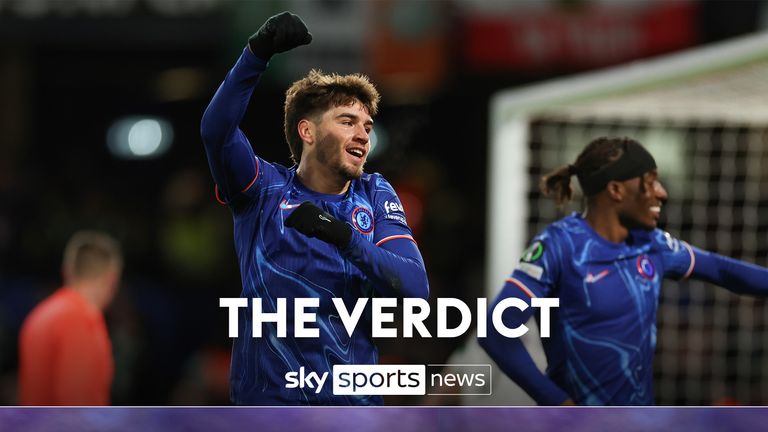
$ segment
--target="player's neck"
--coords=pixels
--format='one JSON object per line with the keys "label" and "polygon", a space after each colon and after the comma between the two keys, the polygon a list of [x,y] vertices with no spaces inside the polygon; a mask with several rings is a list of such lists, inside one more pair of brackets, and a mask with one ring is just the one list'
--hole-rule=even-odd
{"label": "player's neck", "polygon": [[613,243],[621,243],[625,241],[629,234],[628,229],[621,223],[617,214],[612,211],[600,211],[593,208],[589,208],[584,212],[583,216],[586,221],[599,236]]}
{"label": "player's neck", "polygon": [[351,182],[347,179],[343,179],[331,172],[326,166],[318,164],[311,166],[302,159],[296,172],[299,179],[304,186],[312,191],[325,194],[341,195],[347,191]]}

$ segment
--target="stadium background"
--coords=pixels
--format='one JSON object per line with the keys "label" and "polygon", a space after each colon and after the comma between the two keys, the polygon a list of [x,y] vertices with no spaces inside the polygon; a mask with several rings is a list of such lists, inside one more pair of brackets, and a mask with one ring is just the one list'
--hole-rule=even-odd
{"label": "stadium background", "polygon": [[[239,294],[239,279],[232,244],[230,215],[212,197],[212,184],[198,132],[200,115],[213,92],[253,31],[270,15],[286,8],[302,15],[316,39],[312,45],[275,58],[242,125],[261,157],[288,165],[288,152],[282,136],[282,94],[287,84],[314,66],[327,71],[369,73],[382,91],[384,104],[377,119],[381,156],[370,160],[368,170],[382,172],[398,188],[427,264],[433,297],[458,297],[467,301],[484,295],[486,176],[490,95],[500,90],[697,46],[764,29],[768,21],[768,3],[759,1],[552,1],[548,2],[398,1],[361,2],[346,0],[241,2],[212,0],[22,1],[0,0],[0,373],[0,404],[15,404],[17,331],[29,309],[58,285],[62,246],[72,232],[84,227],[105,229],[121,239],[126,253],[126,271],[120,295],[107,314],[116,357],[113,403],[133,405],[226,404],[229,341],[226,337],[226,313],[218,307],[218,298]],[[174,129],[173,141],[167,152],[154,158],[120,159],[107,150],[107,132],[116,120],[135,115],[165,118]],[[435,339],[380,341],[383,362],[444,363],[464,341]],[[390,403],[456,403],[457,400],[390,399]],[[666,403],[718,403],[701,398]],[[741,403],[767,403],[753,398]]]}

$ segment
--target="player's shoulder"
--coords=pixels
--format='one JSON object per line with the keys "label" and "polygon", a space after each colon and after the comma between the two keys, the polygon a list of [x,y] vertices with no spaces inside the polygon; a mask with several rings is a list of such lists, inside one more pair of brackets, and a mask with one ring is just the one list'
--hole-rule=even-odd
{"label": "player's shoulder", "polygon": [[572,255],[578,250],[595,239],[595,233],[588,225],[581,214],[573,211],[572,213],[546,226],[533,240],[543,243],[544,246],[551,251],[558,251],[558,254],[566,258]]}
{"label": "player's shoulder", "polygon": [[265,196],[273,195],[282,188],[287,187],[295,181],[296,177],[296,172],[297,166],[293,165],[289,167],[276,162],[267,161],[257,156],[257,177],[259,193]]}
{"label": "player's shoulder", "polygon": [[574,243],[573,236],[578,235],[578,231],[573,218],[573,214],[554,222],[543,228],[529,243],[521,258],[521,261],[531,263],[539,259],[540,257],[554,253],[559,256],[566,254],[571,250]]}
{"label": "player's shoulder", "polygon": [[397,195],[392,185],[385,179],[383,175],[377,172],[372,173],[363,173],[363,175],[355,181],[358,185],[357,189],[365,192],[370,196],[374,196],[378,194],[391,195]]}
{"label": "player's shoulder", "polygon": [[684,248],[685,243],[668,232],[658,228],[656,228],[650,232],[650,239],[654,248],[664,251],[678,252]]}
{"label": "player's shoulder", "polygon": [[586,229],[582,218],[579,214],[575,212],[550,224],[543,230],[541,234],[554,239],[557,241],[563,240],[568,237],[573,238],[588,235],[588,231]]}
{"label": "player's shoulder", "polygon": [[367,172],[362,174],[358,181],[362,184],[367,185],[371,187],[380,187],[382,186],[392,188],[390,184],[381,173],[376,172],[368,173]]}
{"label": "player's shoulder", "polygon": [[296,166],[288,167],[277,162],[268,161],[258,156],[255,156],[257,164],[257,167],[261,173],[271,173],[276,174],[282,177],[291,177],[295,174]]}

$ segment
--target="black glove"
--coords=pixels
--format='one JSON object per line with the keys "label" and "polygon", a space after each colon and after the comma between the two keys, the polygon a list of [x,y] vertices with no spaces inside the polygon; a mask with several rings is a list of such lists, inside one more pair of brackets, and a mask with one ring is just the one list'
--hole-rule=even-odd
{"label": "black glove", "polygon": [[296,229],[300,232],[309,237],[314,237],[331,244],[335,245],[340,248],[344,248],[349,244],[352,234],[351,228],[345,223],[335,218],[310,202],[306,201],[293,211],[293,212],[285,221],[285,225]]}
{"label": "black glove", "polygon": [[268,61],[273,54],[287,51],[301,45],[309,44],[312,40],[312,36],[308,31],[306,26],[299,16],[288,12],[283,12],[269,18],[248,40],[248,44],[252,53],[264,61]]}

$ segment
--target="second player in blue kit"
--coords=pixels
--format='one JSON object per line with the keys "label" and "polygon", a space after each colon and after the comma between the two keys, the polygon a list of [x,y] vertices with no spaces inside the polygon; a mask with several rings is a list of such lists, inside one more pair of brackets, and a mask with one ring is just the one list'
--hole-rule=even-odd
{"label": "second player in blue kit", "polygon": [[[586,211],[582,214],[575,213],[551,224],[533,239],[493,305],[506,298],[517,297],[529,303],[533,297],[559,297],[560,305],[551,316],[551,337],[542,339],[547,362],[546,373],[542,375],[520,339],[504,338],[489,325],[488,338],[480,338],[480,343],[502,369],[538,403],[544,405],[574,404],[585,405],[652,405],[654,401],[652,364],[656,341],[656,317],[662,279],[696,278],[722,286],[734,292],[765,296],[768,292],[768,269],[698,249],[657,228],[661,208],[668,196],[658,177],[655,159],[637,142],[627,138],[599,138],[590,143],[573,164],[560,168],[544,178],[543,189],[562,203],[571,197],[570,178],[576,174],[586,198]],[[502,317],[507,327],[514,328],[527,321],[535,311],[531,307],[522,313],[510,307]]]}

